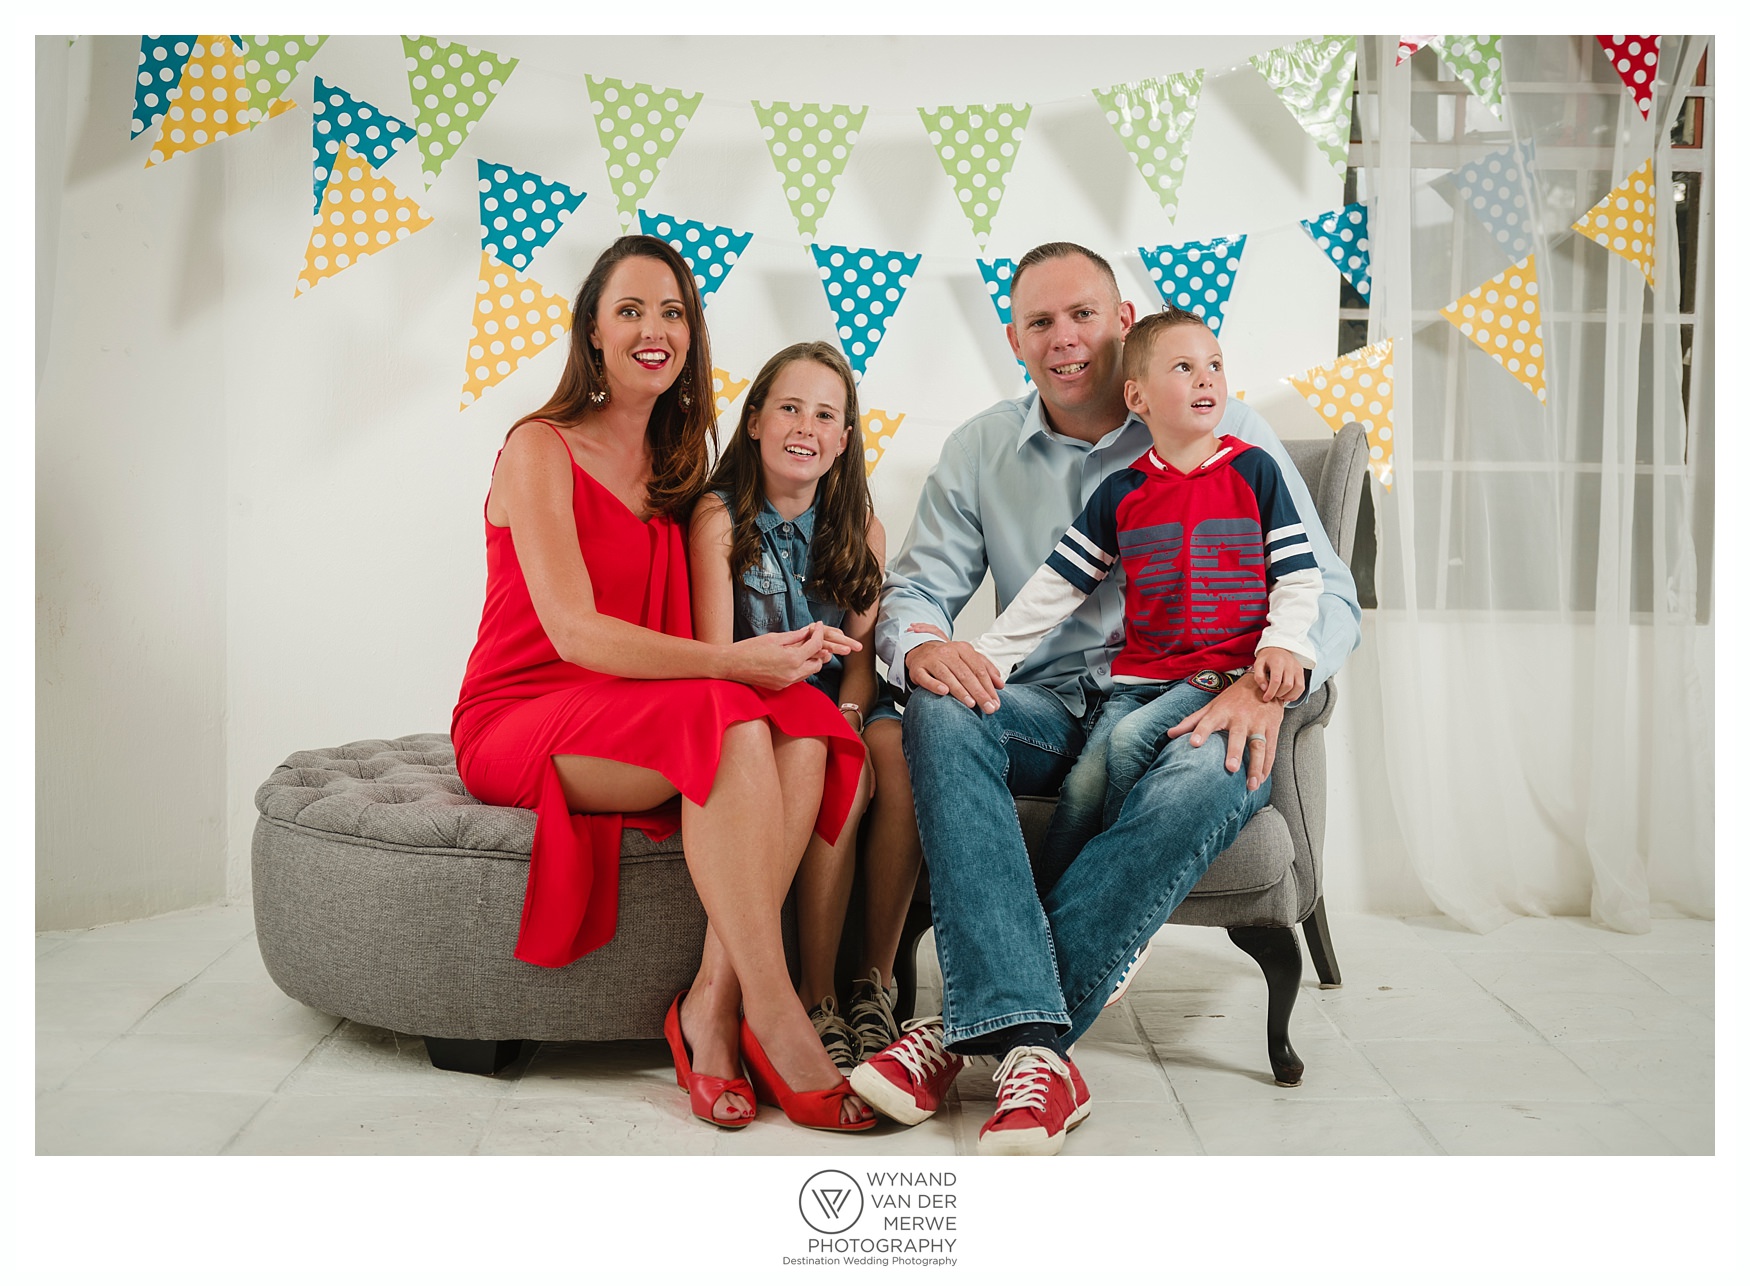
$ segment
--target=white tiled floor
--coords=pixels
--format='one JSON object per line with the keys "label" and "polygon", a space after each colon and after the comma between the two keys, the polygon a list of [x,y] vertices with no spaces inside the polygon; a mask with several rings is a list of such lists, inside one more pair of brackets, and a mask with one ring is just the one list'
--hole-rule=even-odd
{"label": "white tiled floor", "polygon": [[[1066,1154],[1711,1154],[1714,1150],[1713,923],[1660,919],[1647,936],[1620,936],[1579,920],[1520,920],[1482,937],[1442,920],[1335,915],[1332,930],[1346,985],[1320,990],[1308,965],[1291,1032],[1308,1070],[1300,1087],[1274,1085],[1263,1049],[1263,977],[1220,931],[1168,927],[1138,982],[1080,1043],[1075,1054],[1094,1095],[1094,1115],[1067,1141]],[[972,1152],[993,1095],[988,1061],[968,1067],[943,1113],[911,1130],[888,1124],[855,1139],[797,1128],[769,1109],[745,1131],[719,1132],[690,1118],[661,1041],[539,1045],[495,1079],[436,1071],[417,1038],[318,1014],[283,996],[267,976],[256,948],[248,906],[232,906],[37,938],[37,1150],[39,1154],[840,1154],[941,1155]]]}

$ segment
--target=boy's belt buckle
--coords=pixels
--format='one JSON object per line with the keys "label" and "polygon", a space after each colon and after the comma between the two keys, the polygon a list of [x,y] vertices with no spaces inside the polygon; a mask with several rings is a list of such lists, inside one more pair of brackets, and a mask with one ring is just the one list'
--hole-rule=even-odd
{"label": "boy's belt buckle", "polygon": [[1192,685],[1213,693],[1219,693],[1234,682],[1234,677],[1220,670],[1204,669],[1189,677],[1187,681]]}

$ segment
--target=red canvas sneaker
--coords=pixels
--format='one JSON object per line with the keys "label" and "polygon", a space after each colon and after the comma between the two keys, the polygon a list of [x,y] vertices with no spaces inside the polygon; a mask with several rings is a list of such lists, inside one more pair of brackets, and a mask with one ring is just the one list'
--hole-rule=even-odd
{"label": "red canvas sneaker", "polygon": [[939,1016],[905,1023],[902,1037],[855,1068],[849,1077],[852,1086],[863,1100],[883,1115],[907,1125],[918,1124],[936,1113],[965,1060],[947,1051],[943,1042],[943,1021]]}
{"label": "red canvas sneaker", "polygon": [[1075,1064],[1042,1046],[1020,1046],[1010,1051],[995,1075],[998,1085],[997,1110],[979,1132],[979,1153],[987,1155],[1054,1155],[1061,1151],[1068,1130],[1081,1123],[1091,1112],[1091,1096]]}

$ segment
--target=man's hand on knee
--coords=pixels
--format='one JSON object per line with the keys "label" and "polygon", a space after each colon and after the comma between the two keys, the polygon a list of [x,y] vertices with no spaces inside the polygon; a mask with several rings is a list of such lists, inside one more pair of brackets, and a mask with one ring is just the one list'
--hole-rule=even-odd
{"label": "man's hand on knee", "polygon": [[971,709],[993,714],[1001,705],[997,693],[1005,684],[996,666],[968,643],[951,641],[931,641],[918,644],[909,651],[906,657],[907,675],[912,686],[940,695],[951,696]]}
{"label": "man's hand on knee", "polygon": [[1265,700],[1255,675],[1248,671],[1207,705],[1182,720],[1167,732],[1170,739],[1189,733],[1191,746],[1199,747],[1218,730],[1227,733],[1226,769],[1232,773],[1240,768],[1242,752],[1248,758],[1247,789],[1256,791],[1272,770],[1284,707],[1278,702]]}

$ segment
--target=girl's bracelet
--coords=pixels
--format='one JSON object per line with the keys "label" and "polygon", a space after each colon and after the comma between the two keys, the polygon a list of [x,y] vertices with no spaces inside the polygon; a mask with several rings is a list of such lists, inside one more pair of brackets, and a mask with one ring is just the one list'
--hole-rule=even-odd
{"label": "girl's bracelet", "polygon": [[864,726],[864,717],[858,704],[853,702],[841,702],[839,706],[840,712],[846,714],[855,714],[857,718],[856,725],[859,733]]}

